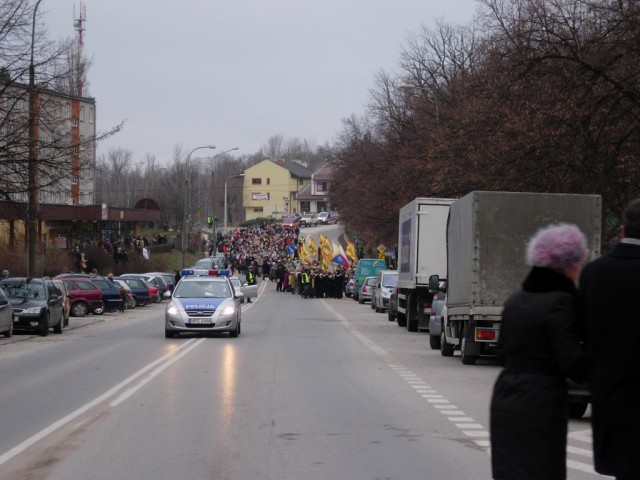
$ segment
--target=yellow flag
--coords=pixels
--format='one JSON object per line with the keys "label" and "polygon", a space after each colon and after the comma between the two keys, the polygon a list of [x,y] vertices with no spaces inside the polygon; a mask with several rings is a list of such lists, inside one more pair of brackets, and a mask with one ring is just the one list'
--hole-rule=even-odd
{"label": "yellow flag", "polygon": [[318,248],[313,239],[310,235],[308,238],[307,236],[307,250],[309,254],[309,258],[311,263],[314,263],[318,261]]}
{"label": "yellow flag", "polygon": [[354,243],[350,241],[347,244],[346,252],[345,252],[347,257],[353,264],[357,263],[357,256]]}
{"label": "yellow flag", "polygon": [[306,266],[310,264],[309,257],[309,252],[308,252],[304,242],[300,242],[299,244],[298,251],[298,255],[301,263]]}

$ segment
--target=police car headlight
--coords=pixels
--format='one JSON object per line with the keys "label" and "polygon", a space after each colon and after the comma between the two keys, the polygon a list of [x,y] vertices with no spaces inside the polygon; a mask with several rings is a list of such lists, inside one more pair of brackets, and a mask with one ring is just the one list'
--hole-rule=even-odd
{"label": "police car headlight", "polygon": [[179,309],[174,305],[169,305],[167,309],[167,313],[170,315],[176,315],[179,313]]}
{"label": "police car headlight", "polygon": [[229,305],[224,308],[221,313],[223,315],[231,315],[235,313],[236,311],[236,307],[232,305]]}

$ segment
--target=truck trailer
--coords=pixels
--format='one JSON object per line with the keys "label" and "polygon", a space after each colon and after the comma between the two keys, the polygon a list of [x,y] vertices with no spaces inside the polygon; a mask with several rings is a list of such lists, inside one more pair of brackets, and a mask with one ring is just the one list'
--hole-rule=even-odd
{"label": "truck trailer", "polygon": [[[597,195],[504,192],[474,191],[458,200],[451,205],[447,231],[447,281],[446,312],[440,340],[441,353],[445,356],[451,356],[456,348],[460,350],[463,364],[474,365],[480,355],[495,353],[500,330],[503,306],[508,297],[520,287],[530,268],[525,262],[527,241],[539,230],[552,224],[565,223],[576,225],[586,236],[590,252],[589,259],[593,259],[600,255],[601,233],[601,197]],[[439,277],[435,276],[430,279],[432,291],[438,289]]]}
{"label": "truck trailer", "polygon": [[399,216],[397,307],[396,319],[399,326],[406,326],[409,331],[427,330],[429,326],[430,309],[434,291],[429,291],[429,277],[434,274],[446,279],[447,274],[446,233],[450,205],[455,201],[453,199],[431,198],[417,198],[400,209]]}

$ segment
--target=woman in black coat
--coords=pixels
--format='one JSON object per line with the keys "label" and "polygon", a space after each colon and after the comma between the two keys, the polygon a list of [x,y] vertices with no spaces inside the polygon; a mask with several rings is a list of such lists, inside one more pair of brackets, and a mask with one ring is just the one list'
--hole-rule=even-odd
{"label": "woman in black coat", "polygon": [[490,420],[493,478],[499,480],[515,479],[522,480],[553,480],[566,478],[566,451],[568,415],[568,391],[566,376],[581,383],[585,378],[585,361],[579,333],[576,281],[588,251],[585,237],[576,226],[569,225],[556,225],[540,231],[530,241],[527,250],[527,262],[533,267],[523,283],[521,290],[513,294],[506,302],[498,345],[500,359],[505,367],[496,382],[491,403]]}

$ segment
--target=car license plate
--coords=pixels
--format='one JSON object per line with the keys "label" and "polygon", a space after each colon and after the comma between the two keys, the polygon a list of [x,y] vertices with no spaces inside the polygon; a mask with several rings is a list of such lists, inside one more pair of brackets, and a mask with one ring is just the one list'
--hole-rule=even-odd
{"label": "car license plate", "polygon": [[191,319],[190,323],[195,324],[208,324],[212,323],[212,322],[211,318],[198,318],[194,319]]}

